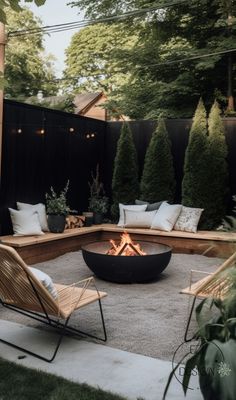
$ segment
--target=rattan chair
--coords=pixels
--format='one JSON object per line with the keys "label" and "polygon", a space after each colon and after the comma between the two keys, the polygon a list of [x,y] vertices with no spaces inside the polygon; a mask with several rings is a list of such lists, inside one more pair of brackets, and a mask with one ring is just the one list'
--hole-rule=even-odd
{"label": "rattan chair", "polygon": [[[202,299],[210,297],[223,299],[227,294],[231,287],[231,283],[227,277],[223,272],[230,268],[232,268],[236,261],[236,252],[235,252],[219,266],[214,273],[209,274],[200,280],[192,284],[192,270],[191,273],[190,282],[190,286],[182,290],[181,289],[181,293],[190,295],[194,296],[190,312],[187,323],[184,340],[187,342],[192,340],[187,337],[192,315],[195,305],[197,298],[202,298]],[[206,273],[202,271],[196,271],[200,272]]]}
{"label": "rattan chair", "polygon": [[[50,362],[54,360],[64,335],[68,332],[79,335],[83,334],[93,338],[105,341],[107,340],[106,331],[101,302],[101,299],[108,294],[97,290],[93,277],[88,278],[71,285],[54,284],[59,297],[55,300],[48,291],[34,275],[15,250],[9,246],[0,245],[0,303],[5,307],[44,323],[51,326],[59,331],[59,338],[52,356],[48,358],[0,338],[0,341],[45,361]],[[75,311],[98,300],[104,336],[100,338],[94,335],[80,331],[68,325],[71,316]],[[91,285],[96,289],[89,289]]]}

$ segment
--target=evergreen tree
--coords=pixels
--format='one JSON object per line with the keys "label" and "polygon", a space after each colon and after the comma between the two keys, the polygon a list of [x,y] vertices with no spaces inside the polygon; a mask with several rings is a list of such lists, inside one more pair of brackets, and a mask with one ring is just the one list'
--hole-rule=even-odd
{"label": "evergreen tree", "polygon": [[211,229],[216,228],[221,223],[222,219],[225,215],[226,209],[226,201],[228,177],[228,168],[226,160],[227,154],[227,147],[225,139],[224,125],[220,115],[220,109],[217,102],[215,101],[212,107],[209,115],[208,124],[209,141],[208,152],[208,198],[207,204],[205,207],[206,228]]}
{"label": "evergreen tree", "polygon": [[143,172],[141,180],[141,198],[150,202],[153,202],[165,200],[172,202],[174,201],[175,189],[176,185],[174,173],[173,160],[171,150],[171,143],[169,139],[164,120],[160,118],[157,128],[153,134],[146,152]]}
{"label": "evergreen tree", "polygon": [[139,193],[138,170],[136,149],[134,144],[133,139],[132,133],[128,124],[124,123],[122,126],[119,140],[118,140],[116,156],[114,162],[114,169],[112,181],[112,189],[113,203],[111,211],[114,218],[118,216],[118,203],[130,204],[134,204],[135,199],[138,197]]}
{"label": "evergreen tree", "polygon": [[[182,204],[191,207],[198,207],[206,209],[207,197],[209,194],[209,183],[207,177],[207,171],[209,167],[207,160],[208,158],[208,148],[207,125],[207,120],[205,107],[202,100],[200,99],[193,119],[193,123],[190,131],[189,140],[185,155],[184,170],[184,176],[182,184]],[[205,210],[202,217],[204,221]]]}

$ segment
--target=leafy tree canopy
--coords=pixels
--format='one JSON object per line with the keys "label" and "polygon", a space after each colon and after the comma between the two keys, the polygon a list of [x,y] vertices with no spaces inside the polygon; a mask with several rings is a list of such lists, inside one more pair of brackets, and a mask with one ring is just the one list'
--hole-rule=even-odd
{"label": "leafy tree canopy", "polygon": [[[21,36],[17,37],[10,36],[6,48],[5,76],[7,83],[5,89],[5,97],[23,100],[27,97],[32,96],[37,94],[38,90],[42,90],[45,95],[50,95],[56,93],[57,88],[53,82],[54,77],[53,66],[53,60],[52,56],[47,56],[44,51],[42,35],[25,35],[23,41]],[[7,30],[12,31],[22,29],[22,25],[26,28],[37,28],[41,26],[41,22],[28,8],[24,8],[19,12],[15,12],[8,8],[7,13],[8,21]]]}
{"label": "leafy tree canopy", "polygon": [[[0,22],[6,23],[8,19],[8,17],[6,14],[6,8],[9,8],[17,12],[19,12],[22,8],[22,1],[20,0],[0,0]],[[40,6],[44,4],[46,0],[26,0],[23,2],[28,3],[34,3],[38,6]]]}
{"label": "leafy tree canopy", "polygon": [[[127,82],[128,70],[122,72],[118,62],[120,50],[125,52],[130,49],[137,39],[134,33],[132,35],[130,30],[126,30],[123,24],[96,24],[82,29],[72,37],[71,43],[66,52],[66,68],[63,75],[69,80],[64,83],[70,86],[74,89],[90,91],[98,91],[102,90],[108,92]],[[75,77],[75,79],[69,79]]]}
{"label": "leafy tree canopy", "polygon": [[85,10],[87,18],[88,17],[96,18],[100,17],[114,14],[121,13],[124,11],[132,10],[136,5],[136,3],[145,3],[145,1],[141,0],[142,1],[131,0],[127,2],[128,1],[122,0],[91,0],[93,1],[87,0],[81,0],[77,1],[71,1],[70,4],[75,7],[79,7],[81,9]]}
{"label": "leafy tree canopy", "polygon": [[[133,46],[129,51],[119,53],[119,60],[124,70],[128,67],[130,74],[129,81],[121,85],[113,92],[113,96],[117,101],[122,112],[129,115],[133,118],[157,118],[162,112],[164,116],[175,117],[191,117],[199,97],[203,96],[208,110],[215,97],[225,107],[230,94],[235,97],[235,76],[232,72],[235,67],[235,59],[231,59],[230,53],[209,55],[215,53],[235,48],[236,30],[236,0],[194,0],[166,8],[164,6],[167,2],[163,0],[157,4],[163,5],[163,10],[153,11],[140,17],[128,18],[126,26],[126,30],[135,28],[139,37],[138,45]],[[121,13],[136,9],[152,7],[155,3],[154,1],[134,0],[127,1],[105,0],[80,0],[73,2],[73,5],[85,10],[87,17],[94,18]],[[207,55],[207,57],[197,59],[191,58],[200,55]],[[175,62],[184,59],[189,61],[183,61]],[[231,71],[232,79],[229,72]]]}

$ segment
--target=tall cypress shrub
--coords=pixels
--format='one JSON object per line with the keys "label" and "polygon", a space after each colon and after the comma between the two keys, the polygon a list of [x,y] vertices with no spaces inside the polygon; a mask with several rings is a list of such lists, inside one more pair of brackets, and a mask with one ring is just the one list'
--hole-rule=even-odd
{"label": "tall cypress shrub", "polygon": [[151,202],[166,200],[173,202],[174,200],[176,184],[173,163],[173,159],[171,149],[171,143],[168,136],[164,119],[160,118],[158,125],[153,134],[146,152],[142,177],[140,186],[142,199]]}
{"label": "tall cypress shrub", "polygon": [[114,162],[114,168],[112,182],[112,190],[113,204],[111,210],[113,218],[117,218],[119,214],[118,203],[130,204],[134,204],[135,199],[139,196],[139,192],[138,169],[136,149],[133,140],[133,136],[128,123],[123,123],[119,140],[118,139],[117,150]]}
{"label": "tall cypress shrub", "polygon": [[[206,175],[209,167],[207,160],[208,156],[207,118],[206,111],[202,99],[200,99],[194,116],[192,125],[189,136],[189,140],[185,155],[184,168],[184,175],[182,183],[182,204],[191,207],[195,207],[206,208],[209,183]],[[203,212],[202,221],[205,219],[205,215]]]}
{"label": "tall cypress shrub", "polygon": [[228,191],[228,167],[226,159],[227,157],[227,145],[225,139],[225,132],[220,110],[217,102],[215,101],[211,109],[208,120],[208,143],[209,141],[208,150],[208,165],[207,169],[208,173],[208,196],[205,214],[206,219],[205,224],[205,228],[212,229],[218,226],[221,222],[226,212],[226,198]]}

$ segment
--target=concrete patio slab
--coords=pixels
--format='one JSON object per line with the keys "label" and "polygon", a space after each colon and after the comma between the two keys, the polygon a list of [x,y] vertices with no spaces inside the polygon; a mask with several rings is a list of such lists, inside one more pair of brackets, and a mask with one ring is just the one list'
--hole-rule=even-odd
{"label": "concrete patio slab", "polygon": [[[60,376],[75,382],[83,383],[122,395],[131,400],[142,398],[146,400],[161,400],[165,385],[172,367],[171,362],[156,359],[120,350],[92,342],[66,337],[63,342],[56,358],[53,363],[50,364],[28,355],[0,342],[0,354],[2,358],[32,368],[37,369]],[[0,320],[0,337],[7,340],[28,348],[48,356],[51,354],[53,344],[55,341],[55,334],[50,331],[40,330],[4,320]],[[181,400],[185,399],[181,385],[177,379],[173,379],[168,393],[167,400]],[[198,384],[198,378],[195,376],[191,378],[190,385],[191,389],[186,396],[186,400],[202,400],[201,394]],[[27,355],[22,360],[17,357]]]}

